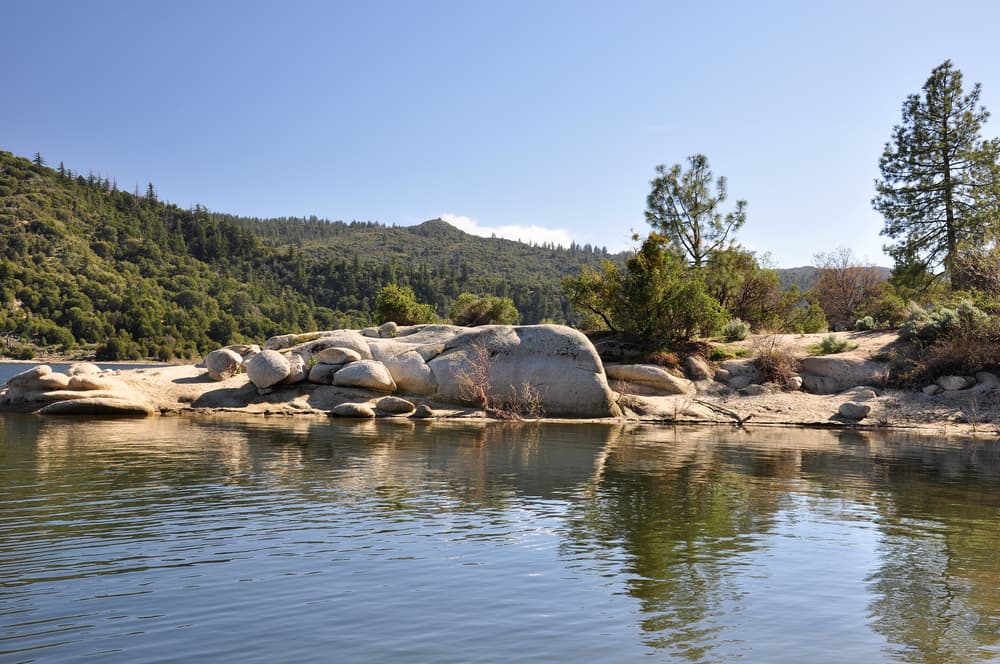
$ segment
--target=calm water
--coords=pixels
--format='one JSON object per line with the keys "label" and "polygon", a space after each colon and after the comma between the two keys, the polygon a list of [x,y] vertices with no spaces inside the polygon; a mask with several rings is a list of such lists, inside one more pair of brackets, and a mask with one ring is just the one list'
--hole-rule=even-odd
{"label": "calm water", "polygon": [[284,419],[49,420],[28,416],[0,416],[0,661],[624,662],[628,661],[759,662],[975,662],[1000,660],[1000,447],[996,441],[946,445],[941,441],[826,431],[701,429],[577,424],[464,426],[400,421],[362,422]]}

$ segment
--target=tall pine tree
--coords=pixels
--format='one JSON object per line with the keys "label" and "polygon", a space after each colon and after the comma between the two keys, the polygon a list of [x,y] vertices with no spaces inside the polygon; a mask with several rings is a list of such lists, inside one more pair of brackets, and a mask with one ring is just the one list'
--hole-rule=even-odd
{"label": "tall pine tree", "polygon": [[964,284],[957,260],[963,247],[981,243],[998,220],[1000,140],[982,140],[979,132],[990,114],[979,104],[980,84],[975,84],[969,94],[963,94],[962,73],[948,60],[934,69],[923,87],[923,95],[911,94],[902,105],[902,124],[896,126],[879,162],[882,178],[875,181],[877,193],[871,204],[886,220],[881,234],[894,240],[885,248],[896,261],[896,275],[917,274],[943,268],[948,275],[953,289],[961,289]]}

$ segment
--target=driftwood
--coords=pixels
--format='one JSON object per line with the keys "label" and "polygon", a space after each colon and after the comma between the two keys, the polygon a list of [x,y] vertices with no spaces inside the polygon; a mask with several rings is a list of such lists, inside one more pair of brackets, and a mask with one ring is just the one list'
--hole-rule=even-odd
{"label": "driftwood", "polygon": [[731,417],[735,422],[737,426],[741,427],[753,417],[752,413],[744,417],[741,416],[736,412],[713,403],[695,398],[695,402],[721,414]]}

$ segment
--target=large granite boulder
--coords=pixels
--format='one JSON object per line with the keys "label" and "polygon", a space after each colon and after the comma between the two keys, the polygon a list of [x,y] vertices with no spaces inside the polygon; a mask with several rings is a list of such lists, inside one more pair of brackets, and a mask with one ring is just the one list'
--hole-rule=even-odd
{"label": "large granite boulder", "polygon": [[283,381],[291,372],[291,367],[285,355],[273,350],[264,350],[250,358],[246,365],[246,369],[249,380],[260,389],[266,389]]}
{"label": "large granite boulder", "polygon": [[860,357],[813,356],[804,358],[800,362],[800,374],[803,380],[803,389],[814,394],[834,394],[858,385],[877,385],[883,383],[887,374],[887,366],[883,363],[865,359]]}
{"label": "large granite boulder", "polygon": [[695,393],[696,389],[691,380],[675,376],[661,366],[648,364],[635,364],[617,365],[609,364],[604,367],[608,378],[619,381],[627,393],[634,393],[633,389],[626,389],[631,385],[636,384],[650,389],[637,391],[643,393],[669,395],[690,395]]}
{"label": "large granite boulder", "polygon": [[436,399],[456,403],[469,403],[468,380],[477,381],[493,400],[504,402],[525,385],[530,385],[537,395],[541,407],[548,416],[591,417],[618,416],[620,412],[609,389],[603,367],[592,344],[582,333],[564,326],[552,325],[529,326],[484,326],[476,328],[458,328],[464,330],[446,341],[442,352],[427,362],[437,381]]}

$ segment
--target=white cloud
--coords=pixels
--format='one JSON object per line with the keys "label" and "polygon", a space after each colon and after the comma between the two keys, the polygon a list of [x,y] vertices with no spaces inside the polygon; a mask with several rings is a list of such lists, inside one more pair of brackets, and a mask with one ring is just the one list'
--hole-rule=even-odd
{"label": "white cloud", "polygon": [[568,247],[573,241],[568,230],[564,229],[555,229],[534,225],[517,225],[483,226],[477,220],[467,216],[446,213],[439,216],[442,220],[469,234],[486,237],[496,236],[512,240],[519,240],[526,243],[533,243],[538,244],[551,243]]}

